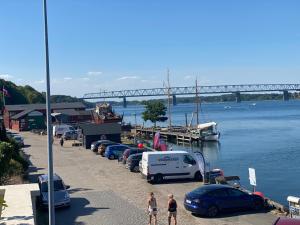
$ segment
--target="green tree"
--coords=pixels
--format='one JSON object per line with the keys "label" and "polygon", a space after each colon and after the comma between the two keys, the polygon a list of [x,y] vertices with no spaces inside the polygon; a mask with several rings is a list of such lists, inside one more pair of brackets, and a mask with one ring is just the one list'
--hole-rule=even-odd
{"label": "green tree", "polygon": [[0,184],[4,183],[5,179],[6,179],[10,172],[10,162],[12,158],[13,152],[13,146],[10,144],[6,142],[0,142]]}
{"label": "green tree", "polygon": [[147,102],[145,106],[145,111],[142,113],[142,117],[144,121],[150,120],[153,124],[154,122],[154,126],[156,126],[156,122],[162,122],[166,120],[166,118],[165,117],[167,108],[166,107],[162,102],[158,101],[153,101],[151,102]]}

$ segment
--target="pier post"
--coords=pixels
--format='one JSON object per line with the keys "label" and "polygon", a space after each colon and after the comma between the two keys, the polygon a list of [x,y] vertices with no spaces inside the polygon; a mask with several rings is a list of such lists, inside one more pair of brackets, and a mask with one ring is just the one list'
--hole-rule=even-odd
{"label": "pier post", "polygon": [[123,107],[126,108],[127,108],[127,104],[126,97],[123,97]]}
{"label": "pier post", "polygon": [[238,90],[238,92],[235,92],[236,100],[237,103],[240,103],[241,101],[241,94]]}
{"label": "pier post", "polygon": [[172,98],[173,106],[176,106],[177,104],[176,95],[173,95]]}
{"label": "pier post", "polygon": [[289,99],[289,92],[286,90],[284,90],[283,93],[283,99],[284,101],[288,101]]}

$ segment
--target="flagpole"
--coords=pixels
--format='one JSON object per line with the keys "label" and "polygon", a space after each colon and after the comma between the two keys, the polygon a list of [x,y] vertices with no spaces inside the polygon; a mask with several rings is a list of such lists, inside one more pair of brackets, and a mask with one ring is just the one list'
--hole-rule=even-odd
{"label": "flagpole", "polygon": [[3,102],[3,109],[5,106],[5,99],[4,88],[4,84],[2,88]]}
{"label": "flagpole", "polygon": [[50,79],[49,58],[48,37],[47,13],[47,1],[43,0],[44,20],[44,30],[45,46],[46,68],[46,98],[47,120],[47,135],[48,157],[48,197],[49,219],[49,225],[55,225],[55,221],[54,200],[54,193],[53,188],[54,190],[53,177],[53,162],[52,141],[52,132],[51,115],[50,94]]}

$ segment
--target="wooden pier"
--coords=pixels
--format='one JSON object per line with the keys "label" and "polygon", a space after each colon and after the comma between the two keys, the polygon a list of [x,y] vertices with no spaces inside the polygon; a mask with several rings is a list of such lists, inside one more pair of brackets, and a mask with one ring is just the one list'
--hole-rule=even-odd
{"label": "wooden pier", "polygon": [[145,136],[145,137],[149,138],[153,138],[156,132],[160,132],[160,136],[166,141],[171,142],[173,142],[179,145],[192,144],[197,143],[195,144],[199,145],[201,141],[199,135],[194,134],[187,132],[185,128],[183,127],[175,127],[170,130],[167,128],[162,128],[158,127],[154,128],[146,128],[136,127],[135,130],[137,135]]}

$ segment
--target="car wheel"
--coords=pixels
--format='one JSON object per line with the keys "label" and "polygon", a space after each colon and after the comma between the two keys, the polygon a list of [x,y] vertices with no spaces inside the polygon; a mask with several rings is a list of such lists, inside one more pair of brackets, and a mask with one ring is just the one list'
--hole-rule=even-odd
{"label": "car wheel", "polygon": [[135,166],[133,169],[134,172],[140,172],[139,167],[140,166]]}
{"label": "car wheel", "polygon": [[163,180],[163,176],[160,174],[156,174],[154,177],[154,182],[157,183],[161,183]]}
{"label": "car wheel", "polygon": [[219,212],[218,208],[215,206],[210,206],[207,211],[208,218],[209,217],[213,217],[217,216],[217,215]]}
{"label": "car wheel", "polygon": [[114,160],[115,158],[115,156],[114,155],[110,155],[109,158],[110,160]]}
{"label": "car wheel", "polygon": [[203,181],[203,179],[201,173],[198,171],[197,171],[194,176],[194,179],[197,181]]}
{"label": "car wheel", "polygon": [[254,207],[253,205],[254,210],[257,210],[258,211],[263,209],[264,205],[262,200],[260,200],[256,199],[255,201],[254,199]]}

